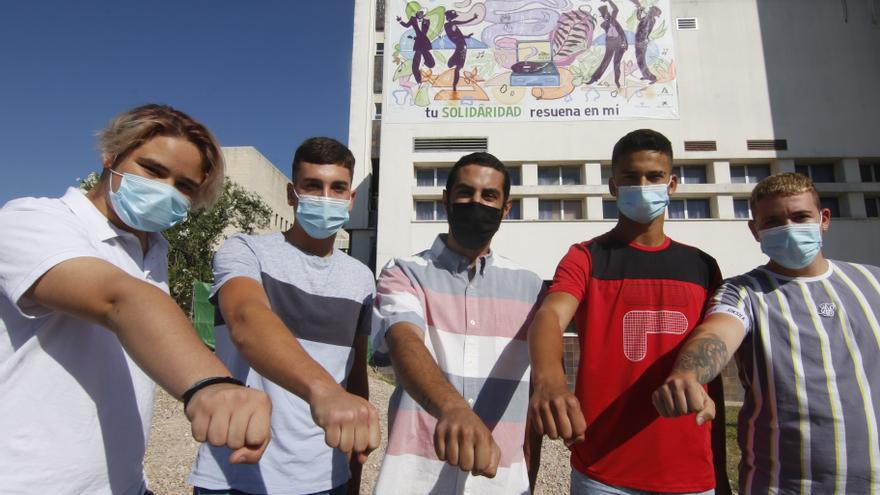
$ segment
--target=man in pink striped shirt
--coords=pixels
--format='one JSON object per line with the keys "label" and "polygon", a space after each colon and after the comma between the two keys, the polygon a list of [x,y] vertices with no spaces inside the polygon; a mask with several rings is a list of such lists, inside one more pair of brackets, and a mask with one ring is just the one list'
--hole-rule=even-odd
{"label": "man in pink striped shirt", "polygon": [[407,493],[469,493],[528,494],[538,468],[540,438],[526,430],[530,373],[526,332],[542,290],[542,279],[490,250],[491,240],[511,206],[509,174],[503,164],[489,153],[474,153],[461,158],[449,171],[443,202],[450,226],[447,234],[438,236],[431,248],[416,255],[390,261],[379,276],[374,315],[374,359],[379,362],[390,359],[399,382],[389,404],[389,443],[377,483],[376,494],[396,492],[405,487]]}

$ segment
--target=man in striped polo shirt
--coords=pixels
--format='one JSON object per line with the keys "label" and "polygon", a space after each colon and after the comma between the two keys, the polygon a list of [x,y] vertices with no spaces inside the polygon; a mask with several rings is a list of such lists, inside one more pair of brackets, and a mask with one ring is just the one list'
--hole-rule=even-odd
{"label": "man in striped polo shirt", "polygon": [[[438,236],[431,248],[414,256],[391,260],[379,276],[374,316],[374,359],[380,362],[390,357],[399,382],[389,405],[389,443],[377,483],[376,493],[528,494],[538,463],[533,461],[528,471],[524,447],[530,372],[525,330],[542,289],[542,279],[490,250],[490,242],[511,206],[509,174],[503,164],[489,153],[474,153],[461,158],[449,172],[443,200],[449,223],[448,234]],[[539,456],[540,443],[528,447]]]}
{"label": "man in striped polo shirt", "polygon": [[880,492],[880,445],[877,413],[880,401],[880,268],[829,260],[821,253],[822,237],[830,225],[830,210],[821,207],[816,189],[808,177],[785,172],[764,179],[753,190],[750,201],[754,219],[748,225],[770,260],[766,265],[725,281],[713,297],[706,320],[696,329],[679,354],[673,372],[652,397],[659,413],[669,417],[683,415],[711,406],[700,386],[717,375],[735,351],[746,396],[739,418],[738,439],[743,455],[740,465],[740,493],[840,493],[863,494]]}

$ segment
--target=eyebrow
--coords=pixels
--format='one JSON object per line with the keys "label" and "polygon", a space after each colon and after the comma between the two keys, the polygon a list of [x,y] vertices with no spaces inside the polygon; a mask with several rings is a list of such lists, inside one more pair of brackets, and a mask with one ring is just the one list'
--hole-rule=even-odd
{"label": "eyebrow", "polygon": [[[141,166],[148,165],[160,169],[163,174],[170,175],[170,169],[163,164],[149,157],[139,157],[137,160]],[[187,177],[182,177],[177,181],[186,185],[194,190],[197,190],[201,184]]]}

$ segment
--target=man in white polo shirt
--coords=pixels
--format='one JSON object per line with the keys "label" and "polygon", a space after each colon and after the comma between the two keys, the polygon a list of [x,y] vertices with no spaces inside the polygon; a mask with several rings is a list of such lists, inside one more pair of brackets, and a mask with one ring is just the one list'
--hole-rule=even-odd
{"label": "man in white polo shirt", "polygon": [[232,447],[231,462],[257,462],[268,442],[271,405],[264,393],[243,388],[199,340],[186,317],[168,295],[166,254],[168,245],[159,232],[183,220],[190,205],[198,208],[212,205],[222,190],[224,169],[219,147],[208,129],[184,114],[168,106],[146,105],[117,116],[101,134],[103,172],[97,186],[86,195],[71,187],[62,198],[24,198],[11,201],[0,210],[0,449],[0,493],[103,494],[143,495],[148,492],[143,471],[143,459],[151,421],[154,381],[183,401],[195,439]]}

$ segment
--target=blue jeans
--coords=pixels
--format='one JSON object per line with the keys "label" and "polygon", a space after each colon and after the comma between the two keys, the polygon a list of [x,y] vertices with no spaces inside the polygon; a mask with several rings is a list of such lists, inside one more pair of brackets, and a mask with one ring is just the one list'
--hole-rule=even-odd
{"label": "blue jeans", "polygon": [[[570,489],[571,495],[661,495],[669,493],[681,493],[679,492],[658,492],[611,486],[597,481],[578,471],[573,468],[571,476],[571,485]],[[682,495],[714,495],[714,488],[703,492],[690,492]]]}
{"label": "blue jeans", "polygon": [[[193,487],[193,495],[257,495],[234,489],[229,489],[213,490],[197,487]],[[345,495],[347,492],[347,483],[345,483],[326,491],[318,492],[309,495]]]}

